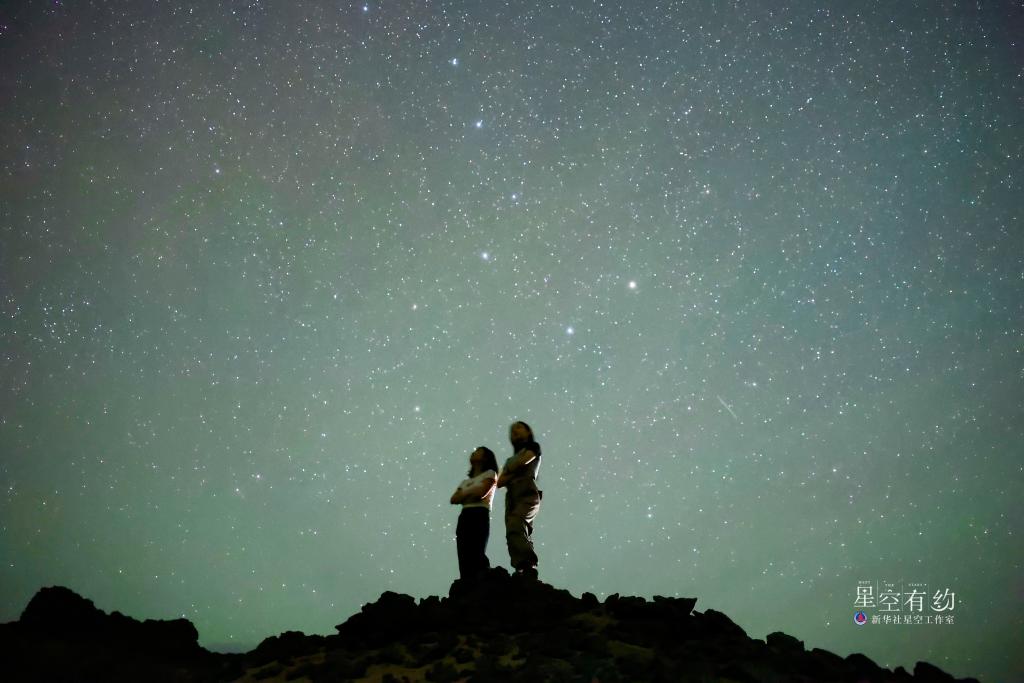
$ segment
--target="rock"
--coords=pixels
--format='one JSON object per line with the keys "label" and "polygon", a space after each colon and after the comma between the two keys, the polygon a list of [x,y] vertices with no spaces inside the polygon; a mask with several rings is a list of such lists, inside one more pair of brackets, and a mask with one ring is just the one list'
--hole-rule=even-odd
{"label": "rock", "polygon": [[766,640],[767,646],[783,654],[804,653],[804,643],[794,637],[782,632],[774,632],[767,635]]}
{"label": "rock", "polygon": [[859,680],[865,681],[871,683],[879,683],[885,679],[883,669],[877,665],[874,661],[860,653],[852,653],[845,658],[846,663]]}
{"label": "rock", "polygon": [[[763,640],[752,639],[726,615],[715,610],[695,611],[696,598],[607,596],[603,604],[590,592],[578,597],[541,581],[512,577],[498,567],[471,584],[453,583],[447,597],[431,596],[420,600],[388,590],[337,627],[338,635],[322,636],[290,631],[266,639],[246,655],[216,655],[199,648],[196,628],[185,619],[139,621],[119,613],[105,614],[86,599],[63,587],[44,588],[29,602],[20,621],[0,626],[0,655],[6,663],[4,681],[50,680],[163,681],[216,681],[277,679],[346,680],[365,676],[372,666],[416,667],[431,680],[584,681],[660,681],[701,680],[743,683],[762,681],[872,683],[978,683],[973,678],[959,681],[929,663],[918,662],[911,677],[901,666],[891,673],[858,652],[843,658],[822,649],[805,650],[804,642],[776,630]],[[404,676],[380,670],[376,675],[396,682]]]}
{"label": "rock", "polygon": [[107,619],[105,613],[95,607],[92,601],[82,597],[65,587],[55,586],[41,589],[29,602],[18,621],[22,626],[33,629],[51,636],[89,636],[106,627]]}
{"label": "rock", "polygon": [[926,662],[919,661],[915,664],[914,671],[914,679],[915,683],[955,683],[956,679],[952,676],[944,672],[940,669]]}
{"label": "rock", "polygon": [[702,638],[726,639],[746,639],[747,636],[744,630],[729,619],[729,617],[722,613],[712,609],[708,609],[701,616],[697,622],[702,632]]}
{"label": "rock", "polygon": [[607,612],[617,618],[623,619],[640,618],[646,614],[645,610],[647,603],[645,599],[638,597],[620,597],[616,595],[614,600],[606,600],[605,607]]}
{"label": "rock", "polygon": [[847,669],[845,661],[841,657],[823,649],[814,648],[797,661],[800,665],[799,670],[808,675],[814,680],[826,681],[841,680]]}
{"label": "rock", "polygon": [[697,601],[697,598],[687,598],[654,596],[651,611],[661,619],[681,621],[690,616]]}
{"label": "rock", "polygon": [[265,639],[253,650],[246,655],[246,659],[250,666],[288,658],[304,656],[320,649],[326,644],[327,638],[318,635],[308,636],[301,632],[293,631],[287,631],[277,636],[271,636]]}
{"label": "rock", "polygon": [[93,602],[64,587],[43,588],[30,600],[18,621],[3,626],[5,680],[47,680],[164,681],[179,680],[186,674],[208,680],[229,676],[237,670],[238,658],[227,655],[213,655],[198,645],[198,632],[192,623],[185,619],[139,621],[118,612],[107,614],[94,606]]}
{"label": "rock", "polygon": [[898,666],[894,669],[892,679],[898,683],[907,683],[913,680],[913,676],[906,671],[902,666]]}
{"label": "rock", "polygon": [[735,663],[730,663],[720,668],[719,668],[716,675],[737,683],[760,683],[760,679],[748,672],[741,666]]}
{"label": "rock", "polygon": [[409,633],[417,631],[422,626],[415,599],[407,595],[385,591],[376,602],[364,605],[359,613],[351,617],[344,623],[335,627],[342,638],[364,643],[369,646],[375,646],[398,639]]}

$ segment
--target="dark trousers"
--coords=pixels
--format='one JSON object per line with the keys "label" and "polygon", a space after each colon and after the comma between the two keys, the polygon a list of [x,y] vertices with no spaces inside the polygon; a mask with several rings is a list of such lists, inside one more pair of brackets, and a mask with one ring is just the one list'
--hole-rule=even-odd
{"label": "dark trousers", "polygon": [[532,540],[533,522],[539,510],[542,495],[532,480],[510,484],[506,493],[505,525],[508,550],[512,567],[517,570],[535,569],[538,563]]}
{"label": "dark trousers", "polygon": [[462,509],[458,519],[456,534],[457,549],[460,575],[460,579],[472,581],[480,577],[490,566],[489,561],[485,553],[489,532],[489,519],[490,511],[483,507],[471,507]]}

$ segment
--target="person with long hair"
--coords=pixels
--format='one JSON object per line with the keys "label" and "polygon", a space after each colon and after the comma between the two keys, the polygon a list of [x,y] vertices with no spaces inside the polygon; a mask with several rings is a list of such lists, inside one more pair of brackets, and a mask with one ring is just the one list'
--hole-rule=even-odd
{"label": "person with long hair", "polygon": [[538,559],[532,541],[533,523],[539,510],[542,494],[537,485],[537,477],[541,456],[541,449],[534,437],[533,430],[525,422],[517,421],[512,424],[509,431],[509,437],[514,453],[505,463],[497,480],[497,488],[506,487],[505,512],[506,538],[510,560],[516,576],[536,579]]}
{"label": "person with long hair", "polygon": [[450,503],[462,505],[456,528],[456,540],[460,577],[466,583],[474,583],[491,567],[485,551],[489,535],[489,519],[498,476],[498,467],[495,455],[490,449],[480,446],[471,453],[469,460],[470,468],[466,479],[462,481],[450,498]]}

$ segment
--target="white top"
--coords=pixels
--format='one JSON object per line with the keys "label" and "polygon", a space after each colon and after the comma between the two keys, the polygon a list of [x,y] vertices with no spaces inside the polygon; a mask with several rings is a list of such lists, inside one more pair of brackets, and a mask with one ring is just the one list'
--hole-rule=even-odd
{"label": "white top", "polygon": [[498,475],[494,470],[487,470],[474,477],[466,479],[460,483],[456,493],[463,494],[469,493],[469,499],[462,503],[462,508],[483,507],[489,510],[492,508],[492,503],[496,487],[492,481],[488,490],[484,488],[488,486],[487,479],[496,480]]}

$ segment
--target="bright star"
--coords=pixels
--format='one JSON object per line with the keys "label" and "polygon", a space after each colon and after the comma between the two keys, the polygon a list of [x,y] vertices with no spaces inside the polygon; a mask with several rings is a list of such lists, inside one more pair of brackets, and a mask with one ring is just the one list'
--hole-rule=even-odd
{"label": "bright star", "polygon": [[483,126],[483,120],[477,120],[474,125],[477,129],[481,129]]}
{"label": "bright star", "polygon": [[634,290],[638,287],[636,282],[631,280],[628,284],[629,289],[633,289]]}

